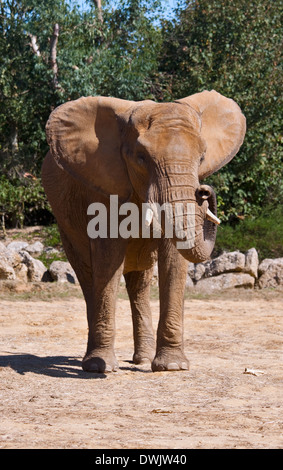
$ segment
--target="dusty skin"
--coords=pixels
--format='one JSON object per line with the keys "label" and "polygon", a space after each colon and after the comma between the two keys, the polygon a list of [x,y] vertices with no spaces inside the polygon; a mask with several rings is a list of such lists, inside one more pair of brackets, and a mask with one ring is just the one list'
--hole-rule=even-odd
{"label": "dusty skin", "polygon": [[[149,364],[136,366],[131,362],[133,347],[129,302],[124,296],[123,287],[117,305],[116,351],[120,366],[119,371],[108,375],[86,373],[81,368],[81,360],[85,351],[87,328],[84,302],[76,286],[58,286],[54,284],[43,288],[35,285],[30,293],[5,290],[1,292],[0,379],[0,447],[8,449],[37,448],[151,449],[230,448],[279,448],[283,446],[283,419],[282,410],[283,388],[282,333],[283,291],[232,291],[224,294],[201,297],[189,294],[185,302],[185,349],[191,363],[191,371],[173,372],[151,372]],[[158,300],[152,299],[155,326],[158,314]],[[256,375],[243,373],[246,368],[263,372]]]}

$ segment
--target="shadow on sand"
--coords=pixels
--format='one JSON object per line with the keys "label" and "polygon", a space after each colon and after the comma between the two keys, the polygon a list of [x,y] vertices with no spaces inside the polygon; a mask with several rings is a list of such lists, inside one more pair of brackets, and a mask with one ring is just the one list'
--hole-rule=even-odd
{"label": "shadow on sand", "polygon": [[23,375],[29,372],[35,373],[41,375],[46,375],[52,377],[70,378],[91,379],[99,379],[106,378],[106,374],[102,373],[92,373],[84,372],[81,368],[81,360],[75,357],[61,356],[52,356],[40,357],[35,355],[22,353],[12,354],[7,352],[7,355],[0,356],[0,367],[10,367],[19,374]]}

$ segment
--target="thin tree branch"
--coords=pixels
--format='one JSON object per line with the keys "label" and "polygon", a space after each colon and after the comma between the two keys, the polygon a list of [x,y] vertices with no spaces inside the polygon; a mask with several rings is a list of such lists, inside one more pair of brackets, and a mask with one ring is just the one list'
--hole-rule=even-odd
{"label": "thin tree branch", "polygon": [[39,47],[37,43],[37,36],[33,35],[29,33],[28,34],[29,38],[30,36],[31,41],[30,45],[34,53],[35,54],[39,57],[41,57],[41,55]]}
{"label": "thin tree branch", "polygon": [[51,66],[53,73],[53,84],[56,89],[58,86],[58,75],[57,54],[57,46],[59,34],[59,25],[57,22],[54,26],[53,31],[53,35],[51,39],[50,46],[50,54]]}

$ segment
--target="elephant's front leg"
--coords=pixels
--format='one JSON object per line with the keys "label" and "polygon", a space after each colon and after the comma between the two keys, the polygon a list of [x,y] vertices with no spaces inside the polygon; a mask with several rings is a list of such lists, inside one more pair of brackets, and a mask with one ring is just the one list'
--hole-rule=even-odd
{"label": "elephant's front leg", "polygon": [[82,364],[84,371],[104,373],[114,371],[118,369],[118,363],[116,359],[114,349],[115,327],[115,310],[117,293],[118,287],[122,272],[126,247],[126,240],[118,239],[97,239],[91,241],[92,269],[92,292],[87,301],[87,316],[89,329],[87,350]]}
{"label": "elephant's front leg", "polygon": [[168,239],[163,239],[158,254],[159,285],[160,301],[160,316],[157,334],[157,346],[156,355],[152,363],[152,370],[156,371],[189,369],[189,362],[184,353],[183,338],[183,328],[184,296],[188,262],[180,255],[172,243]]}

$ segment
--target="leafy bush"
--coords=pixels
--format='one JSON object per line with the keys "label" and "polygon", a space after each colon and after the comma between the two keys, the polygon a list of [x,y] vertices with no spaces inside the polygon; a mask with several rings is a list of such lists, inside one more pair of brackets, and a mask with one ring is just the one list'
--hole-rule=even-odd
{"label": "leafy bush", "polygon": [[62,244],[61,245],[61,240],[59,231],[58,226],[57,224],[53,224],[42,228],[42,235],[44,238],[44,245],[56,248],[60,248]]}
{"label": "leafy bush", "polygon": [[219,254],[224,251],[233,251],[238,250],[244,252],[253,247],[257,249],[260,259],[283,257],[283,207],[279,205],[277,208],[266,208],[258,218],[253,219],[248,217],[238,222],[234,227],[227,224],[220,225],[218,229],[216,243],[214,253]]}
{"label": "leafy bush", "polygon": [[42,217],[44,220],[47,212],[47,219],[50,220],[50,208],[40,180],[39,179],[31,180],[21,179],[19,178],[10,180],[4,176],[0,178],[0,211],[4,217],[4,224],[8,226],[16,226],[23,227],[24,223],[32,220],[35,224],[42,223]]}

